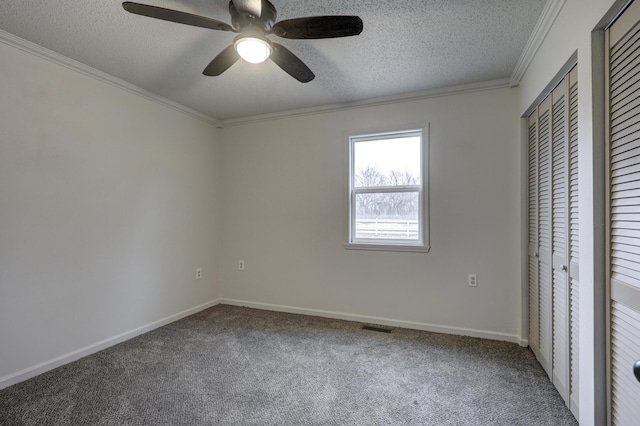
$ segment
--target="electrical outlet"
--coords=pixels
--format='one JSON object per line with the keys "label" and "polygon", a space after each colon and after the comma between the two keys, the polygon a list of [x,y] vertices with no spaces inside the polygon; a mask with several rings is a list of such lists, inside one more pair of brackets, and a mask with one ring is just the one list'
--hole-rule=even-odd
{"label": "electrical outlet", "polygon": [[477,287],[478,285],[478,279],[477,274],[468,274],[468,286],[471,287]]}
{"label": "electrical outlet", "polygon": [[245,269],[245,264],[244,260],[238,260],[238,270],[240,271],[244,271]]}
{"label": "electrical outlet", "polygon": [[200,280],[202,278],[203,274],[202,268],[197,268],[196,271],[196,280]]}

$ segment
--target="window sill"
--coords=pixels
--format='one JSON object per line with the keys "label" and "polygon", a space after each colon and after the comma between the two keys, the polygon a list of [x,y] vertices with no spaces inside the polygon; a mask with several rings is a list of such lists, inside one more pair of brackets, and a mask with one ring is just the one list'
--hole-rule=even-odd
{"label": "window sill", "polygon": [[351,250],[381,251],[394,252],[405,252],[428,253],[430,250],[430,246],[414,245],[378,244],[352,243],[348,243],[344,245],[344,249]]}

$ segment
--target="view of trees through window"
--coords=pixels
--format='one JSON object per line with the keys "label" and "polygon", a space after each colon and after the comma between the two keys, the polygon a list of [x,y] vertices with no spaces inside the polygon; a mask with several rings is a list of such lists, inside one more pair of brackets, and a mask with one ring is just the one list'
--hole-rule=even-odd
{"label": "view of trees through window", "polygon": [[[388,219],[413,219],[417,215],[418,207],[417,193],[411,192],[373,192],[358,194],[356,205],[356,213],[358,217],[369,219],[377,218]],[[368,164],[367,168],[356,170],[354,178],[356,186],[361,187],[416,186],[420,184],[420,178],[409,171],[392,170],[387,176],[374,166]]]}
{"label": "view of trees through window", "polygon": [[352,208],[355,219],[355,239],[380,239],[415,240],[419,239],[419,230],[421,171],[421,141],[419,136],[356,142],[353,149],[354,161],[353,176],[354,198]]}

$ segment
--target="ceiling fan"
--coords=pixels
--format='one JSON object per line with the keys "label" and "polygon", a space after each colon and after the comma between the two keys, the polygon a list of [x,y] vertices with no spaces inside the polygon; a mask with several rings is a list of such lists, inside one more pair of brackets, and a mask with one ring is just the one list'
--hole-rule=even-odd
{"label": "ceiling fan", "polygon": [[209,76],[219,76],[241,58],[250,63],[260,63],[269,58],[289,75],[303,83],[313,80],[316,76],[296,55],[280,44],[270,41],[266,36],[271,35],[289,39],[318,39],[354,36],[360,34],[363,28],[363,21],[358,16],[320,16],[289,19],[276,22],[277,13],[272,3],[267,0],[232,0],[229,4],[232,25],[206,17],[170,9],[125,1],[122,6],[128,12],[153,18],[210,29],[238,33],[233,43],[217,55],[204,70],[203,74]]}

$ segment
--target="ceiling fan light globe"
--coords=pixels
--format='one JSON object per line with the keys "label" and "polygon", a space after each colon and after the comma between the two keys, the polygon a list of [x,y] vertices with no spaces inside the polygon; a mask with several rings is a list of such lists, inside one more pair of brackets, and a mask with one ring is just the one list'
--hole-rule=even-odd
{"label": "ceiling fan light globe", "polygon": [[234,43],[235,48],[240,57],[247,62],[254,64],[259,64],[269,58],[272,52],[272,48],[269,43],[261,39],[253,37],[243,37]]}

